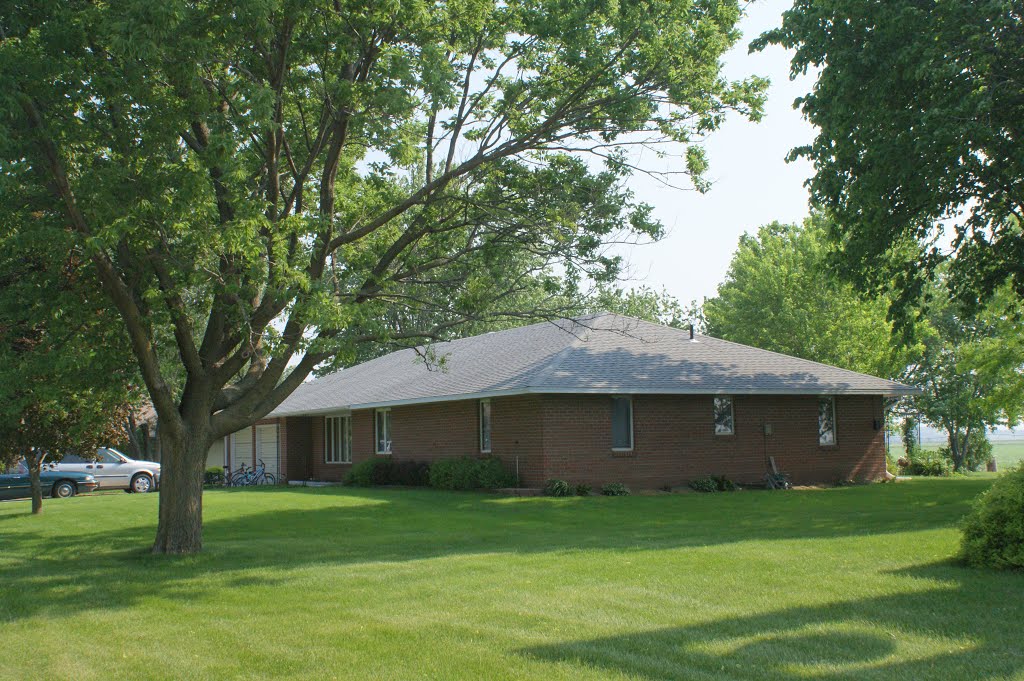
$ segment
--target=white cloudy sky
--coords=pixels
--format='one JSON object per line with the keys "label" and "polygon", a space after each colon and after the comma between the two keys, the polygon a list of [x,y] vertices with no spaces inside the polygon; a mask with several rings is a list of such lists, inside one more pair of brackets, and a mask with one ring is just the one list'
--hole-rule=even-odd
{"label": "white cloudy sky", "polygon": [[707,145],[714,186],[705,194],[667,188],[647,177],[635,177],[632,184],[638,199],[654,206],[656,215],[668,229],[668,237],[654,245],[632,247],[627,253],[632,278],[626,286],[642,284],[665,289],[684,303],[712,295],[725,273],[740,235],[770,221],[798,221],[807,215],[807,193],[802,183],[812,173],[809,162],[784,162],[789,149],[811,141],[815,129],[791,107],[795,98],[807,92],[814,82],[811,76],[789,81],[789,51],[774,47],[748,56],[748,43],[762,32],[780,24],[782,12],[791,5],[790,0],[760,0],[748,6],[742,25],[743,39],[726,57],[725,71],[728,78],[740,78],[753,73],[772,80],[764,118],[756,125],[736,116],[712,136]]}

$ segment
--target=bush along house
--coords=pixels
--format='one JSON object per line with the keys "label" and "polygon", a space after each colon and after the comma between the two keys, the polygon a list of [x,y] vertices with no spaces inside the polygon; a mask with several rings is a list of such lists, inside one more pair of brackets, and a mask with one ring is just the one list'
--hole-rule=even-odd
{"label": "bush along house", "polygon": [[639,490],[676,486],[707,475],[723,475],[742,484],[762,482],[773,458],[778,468],[800,484],[877,480],[885,475],[884,426],[885,399],[917,393],[917,389],[891,381],[640,320],[607,313],[570,320],[541,323],[433,345],[442,367],[428,365],[414,349],[401,350],[304,384],[263,421],[229,437],[212,448],[208,463],[232,468],[261,459],[282,480],[342,480],[354,464],[377,456],[399,461],[426,461],[465,456],[495,456],[526,486],[539,487],[552,477],[595,486],[617,481]]}

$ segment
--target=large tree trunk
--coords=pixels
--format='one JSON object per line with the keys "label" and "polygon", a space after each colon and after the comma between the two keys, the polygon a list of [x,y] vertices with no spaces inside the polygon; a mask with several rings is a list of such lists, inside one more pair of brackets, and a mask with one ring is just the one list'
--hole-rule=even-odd
{"label": "large tree trunk", "polygon": [[42,456],[34,452],[30,452],[25,457],[26,464],[29,469],[31,492],[31,514],[40,514],[42,510],[42,488],[40,475],[41,471]]}
{"label": "large tree trunk", "polygon": [[132,457],[138,460],[144,460],[143,451],[139,439],[139,428],[135,421],[133,413],[129,412],[126,421],[125,428],[129,447]]}
{"label": "large tree trunk", "polygon": [[212,440],[208,432],[186,427],[180,438],[171,433],[171,429],[164,429],[161,433],[162,460],[161,469],[158,530],[152,552],[158,554],[188,554],[200,552],[202,545],[202,485],[206,459]]}
{"label": "large tree trunk", "polygon": [[953,462],[953,468],[954,472],[960,472],[963,466],[965,456],[965,452],[959,438],[959,431],[950,430],[948,433],[948,442],[950,446],[950,451]]}

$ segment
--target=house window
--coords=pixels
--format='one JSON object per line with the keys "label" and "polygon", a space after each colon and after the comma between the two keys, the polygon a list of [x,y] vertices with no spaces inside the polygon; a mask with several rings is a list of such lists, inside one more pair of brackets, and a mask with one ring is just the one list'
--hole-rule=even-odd
{"label": "house window", "polygon": [[729,397],[716,397],[714,400],[713,412],[714,424],[714,431],[716,435],[730,435],[734,434],[734,421],[733,400]]}
{"label": "house window", "polygon": [[480,449],[481,453],[491,453],[491,401],[488,399],[482,399],[479,404],[479,419]]}
{"label": "house window", "polygon": [[627,397],[614,397],[612,401],[612,450],[627,451],[633,449],[633,420],[631,399]]}
{"label": "house window", "polygon": [[391,454],[392,450],[391,419],[391,409],[376,409],[375,414],[376,454]]}
{"label": "house window", "polygon": [[325,438],[324,457],[325,463],[332,464],[351,463],[351,419],[347,416],[327,416],[325,420]]}
{"label": "house window", "polygon": [[835,399],[832,397],[824,397],[819,399],[818,408],[818,425],[819,445],[824,446],[828,446],[835,445],[836,441],[835,412]]}

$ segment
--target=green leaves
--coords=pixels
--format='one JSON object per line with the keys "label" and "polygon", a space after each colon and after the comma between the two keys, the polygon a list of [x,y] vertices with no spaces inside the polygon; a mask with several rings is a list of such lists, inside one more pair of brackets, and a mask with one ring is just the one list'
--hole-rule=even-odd
{"label": "green leaves", "polygon": [[828,269],[829,248],[826,239],[827,221],[814,215],[801,226],[773,223],[760,228],[755,235],[746,234],[742,237],[727,274],[716,296],[705,301],[703,310],[708,332],[713,336],[862,372],[890,378],[900,378],[906,370],[907,355],[894,349],[890,323],[886,320],[887,300],[862,298],[850,284],[838,280]]}
{"label": "green leaves", "polygon": [[13,205],[0,218],[0,465],[25,455],[31,447],[58,454],[73,448],[82,451],[113,442],[127,410],[139,398],[137,377],[120,328],[109,307],[97,289],[93,272],[88,272],[88,263],[65,231],[45,226],[44,219],[33,211],[20,211]]}
{"label": "green leaves", "polygon": [[1019,423],[1024,409],[1024,338],[1020,325],[1022,307],[1012,290],[1004,285],[984,307],[965,306],[949,298],[945,277],[932,284],[930,302],[919,331],[923,347],[914,367],[912,379],[924,388],[925,394],[916,400],[923,416],[934,425],[946,431],[951,441],[958,438],[965,442],[970,430],[981,430],[1003,424],[1012,426]]}
{"label": "green leaves", "polygon": [[[178,400],[197,400],[212,431],[238,427],[275,407],[313,367],[338,366],[386,346],[449,337],[493,319],[522,320],[574,311],[586,286],[614,281],[622,263],[606,249],[613,241],[658,239],[663,228],[627,188],[635,145],[665,143],[685,160],[679,169],[703,192],[710,161],[694,140],[717,128],[730,110],[757,118],[767,83],[755,78],[730,83],[721,76],[720,56],[738,40],[739,1],[733,0],[514,0],[389,1],[246,0],[234,3],[129,0],[113,3],[12,7],[0,46],[0,77],[27,105],[0,98],[0,180],[4,189],[58,226],[88,256],[123,320],[161,419],[172,425],[188,411]],[[34,222],[21,218],[18,229],[35,230]]]}
{"label": "green leaves", "polygon": [[[1024,215],[1024,152],[1021,145],[1024,110],[1024,55],[1022,7],[1019,0],[896,0],[892,2],[797,0],[784,17],[782,26],[763,35],[751,45],[754,50],[773,43],[793,49],[792,74],[821,69],[814,89],[797,101],[805,117],[820,130],[812,145],[794,150],[791,157],[804,156],[816,165],[810,185],[813,200],[833,214],[844,271],[865,289],[888,288],[897,291],[896,304],[912,308],[937,264],[948,257],[943,244],[951,240],[957,263],[950,272],[955,289],[963,301],[990,296],[1010,277],[1019,296],[1024,292],[1024,240],[1016,227]],[[906,249],[907,239],[919,245],[919,249]]]}

